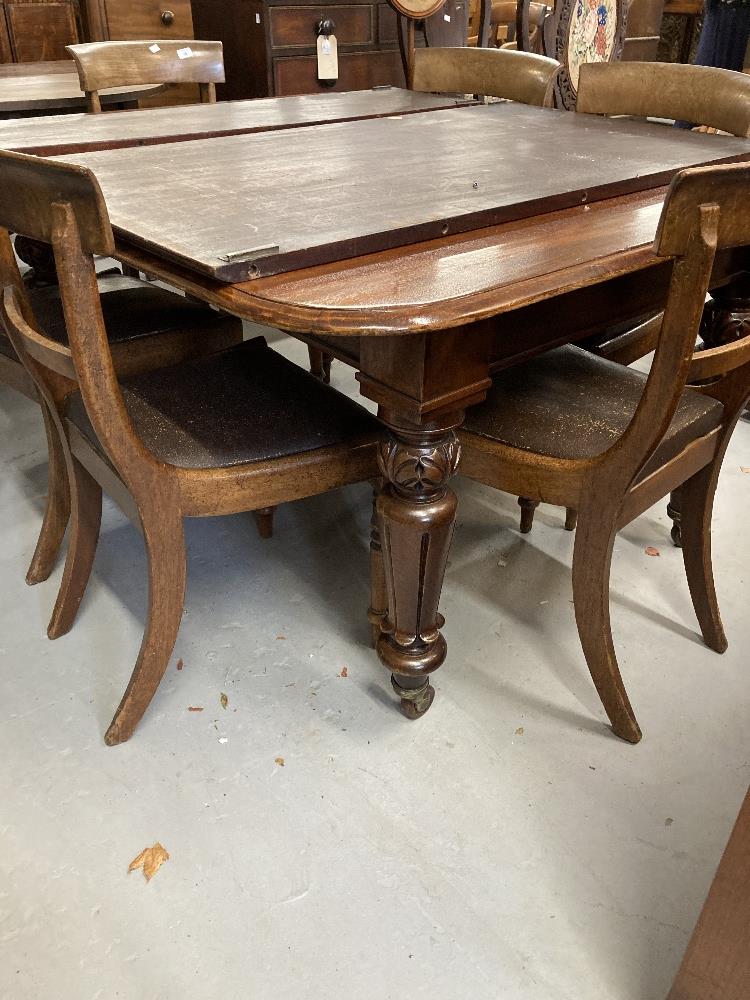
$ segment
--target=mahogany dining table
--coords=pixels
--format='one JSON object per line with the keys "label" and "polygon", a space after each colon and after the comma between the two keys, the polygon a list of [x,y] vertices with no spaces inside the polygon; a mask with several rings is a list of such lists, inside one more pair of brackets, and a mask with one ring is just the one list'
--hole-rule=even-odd
{"label": "mahogany dining table", "polygon": [[[667,185],[678,169],[695,164],[750,158],[750,141],[680,132],[663,127],[514,105],[440,106],[407,115],[391,108],[382,117],[347,116],[339,106],[333,123],[192,138],[141,145],[71,151],[72,129],[62,149],[41,141],[38,150],[90,167],[101,185],[114,230],[120,260],[242,318],[282,330],[355,368],[361,394],[376,403],[387,434],[380,453],[382,484],[372,545],[382,547],[389,607],[369,609],[378,633],[377,652],[401,689],[411,689],[412,718],[428,710],[434,694],[428,678],[446,659],[446,647],[438,605],[458,505],[450,483],[460,464],[457,434],[467,408],[483,400],[495,372],[549,348],[591,335],[607,325],[644,316],[658,308],[670,278],[671,264],[655,257],[652,246]],[[718,254],[711,286],[725,285],[750,269],[743,250]],[[283,114],[285,98],[272,99]]]}

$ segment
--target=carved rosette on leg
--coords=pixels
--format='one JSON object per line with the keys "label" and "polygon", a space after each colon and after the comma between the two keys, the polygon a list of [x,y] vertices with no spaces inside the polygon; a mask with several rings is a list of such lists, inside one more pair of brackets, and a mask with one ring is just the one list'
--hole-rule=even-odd
{"label": "carved rosette on leg", "polygon": [[380,467],[386,482],[377,503],[388,605],[387,615],[382,619],[377,651],[382,663],[391,670],[393,688],[400,697],[402,710],[408,718],[417,718],[426,712],[435,696],[428,677],[445,660],[446,644],[440,630],[444,621],[437,608],[455,521],[457,499],[447,485],[459,464],[460,446],[453,430],[398,429],[392,440],[382,443],[379,456]]}

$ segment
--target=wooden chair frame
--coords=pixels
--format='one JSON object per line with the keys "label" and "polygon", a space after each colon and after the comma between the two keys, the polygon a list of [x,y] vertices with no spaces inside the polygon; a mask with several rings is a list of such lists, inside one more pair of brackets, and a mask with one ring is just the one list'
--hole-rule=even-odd
{"label": "wooden chair frame", "polygon": [[[184,468],[160,462],[142,442],[125,407],[102,317],[93,254],[111,255],[115,243],[101,192],[94,176],[84,168],[18,154],[1,153],[0,174],[7,199],[4,221],[11,229],[51,243],[55,255],[70,348],[50,340],[36,329],[14,284],[4,287],[0,309],[10,340],[35,384],[55,426],[68,471],[71,499],[71,531],[62,582],[49,627],[50,638],[62,635],[72,626],[90,574],[99,534],[102,485],[143,533],[149,565],[149,613],[140,650],[129,684],[104,739],[110,746],[127,740],[148,706],[165,671],[179,628],[183,605],[186,569],[183,517],[209,516],[270,508],[278,504],[377,476],[377,438],[371,435],[345,445],[228,467]],[[62,393],[79,387],[89,419],[103,450],[103,455],[62,413],[58,402]]]}
{"label": "wooden chair frame", "polygon": [[147,84],[174,84],[193,83],[199,85],[201,103],[212,103],[216,101],[215,84],[225,82],[222,42],[217,41],[173,40],[138,40],[94,42],[65,46],[75,61],[82,89],[86,94],[88,110],[94,114],[102,111],[99,91],[109,88]]}
{"label": "wooden chair frame", "polygon": [[[722,653],[727,645],[717,605],[711,562],[710,526],[713,498],[723,457],[734,427],[750,393],[750,336],[720,348],[693,353],[716,248],[750,245],[750,209],[747,201],[750,167],[744,163],[682,171],[673,179],[666,199],[655,243],[655,253],[674,262],[668,297],[652,366],[639,404],[626,430],[607,450],[591,459],[564,459],[522,450],[463,430],[461,474],[534,501],[545,501],[576,509],[580,513],[573,558],[574,605],[580,638],[589,669],[616,735],[635,743],[642,735],[622,682],[612,639],[609,612],[609,576],[615,533],[673,490],[678,490],[681,505],[684,563],[693,603],[705,642],[710,648]],[[724,404],[722,426],[687,445],[675,458],[641,478],[639,474],[667,431],[687,382]]]}

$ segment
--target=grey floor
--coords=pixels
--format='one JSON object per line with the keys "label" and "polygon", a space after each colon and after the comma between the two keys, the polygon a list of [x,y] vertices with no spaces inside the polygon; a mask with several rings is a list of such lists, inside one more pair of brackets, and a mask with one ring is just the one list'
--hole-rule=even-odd
{"label": "grey floor", "polygon": [[[731,648],[722,658],[706,649],[697,633],[678,551],[670,546],[662,504],[622,531],[616,546],[612,584],[613,625],[624,675],[645,734],[639,747],[622,744],[608,730],[577,644],[569,575],[572,541],[556,508],[541,508],[531,536],[518,535],[516,500],[459,480],[459,521],[443,598],[449,659],[436,678],[437,698],[426,718],[412,724],[399,715],[386,676],[366,644],[368,488],[353,488],[280,509],[275,538],[262,542],[249,516],[188,522],[189,583],[184,620],[171,665],[144,721],[130,743],[108,750],[101,739],[133,665],[143,625],[147,583],[141,538],[108,502],[92,582],[72,634],[51,644],[44,631],[60,574],[31,590],[23,582],[45,500],[45,455],[39,414],[33,405],[0,387],[0,564],[2,568],[0,616],[0,996],[5,1000],[373,1000],[661,1000],[667,992],[749,781],[747,670],[750,473],[750,424],[739,426],[726,462],[714,517],[717,582]],[[159,841],[171,856],[149,884],[127,865],[144,848]],[[335,383],[354,393],[353,377],[338,365]],[[302,362],[302,347],[283,339],[279,348]]]}

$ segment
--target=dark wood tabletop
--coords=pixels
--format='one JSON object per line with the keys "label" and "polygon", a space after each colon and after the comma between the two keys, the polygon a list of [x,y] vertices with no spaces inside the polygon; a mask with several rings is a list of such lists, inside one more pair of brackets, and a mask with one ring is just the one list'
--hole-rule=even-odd
{"label": "dark wood tabletop", "polygon": [[[83,110],[86,106],[85,96],[79,85],[78,75],[72,60],[54,61],[55,62],[15,64],[0,67],[0,117],[37,111]],[[152,93],[161,88],[160,85],[144,85],[108,89],[101,92],[103,103],[107,104],[128,102],[147,92]]]}
{"label": "dark wood tabletop", "polygon": [[[190,139],[217,137],[348,120],[440,110],[474,103],[467,100],[413,92],[393,87],[380,87],[364,91],[306,95],[146,109],[134,114],[130,111],[112,111],[105,115],[71,114],[0,122],[0,148],[40,155],[51,155],[159,144]],[[0,71],[0,95],[4,87]]]}
{"label": "dark wood tabletop", "polygon": [[678,169],[697,164],[744,158],[750,153],[749,140],[679,132],[659,125],[621,121],[510,104],[498,104],[423,114],[344,122],[291,131],[285,130],[66,156],[65,160],[89,166],[100,182],[115,230],[141,245],[196,270],[229,282],[321,264],[562,209],[663,186]]}

